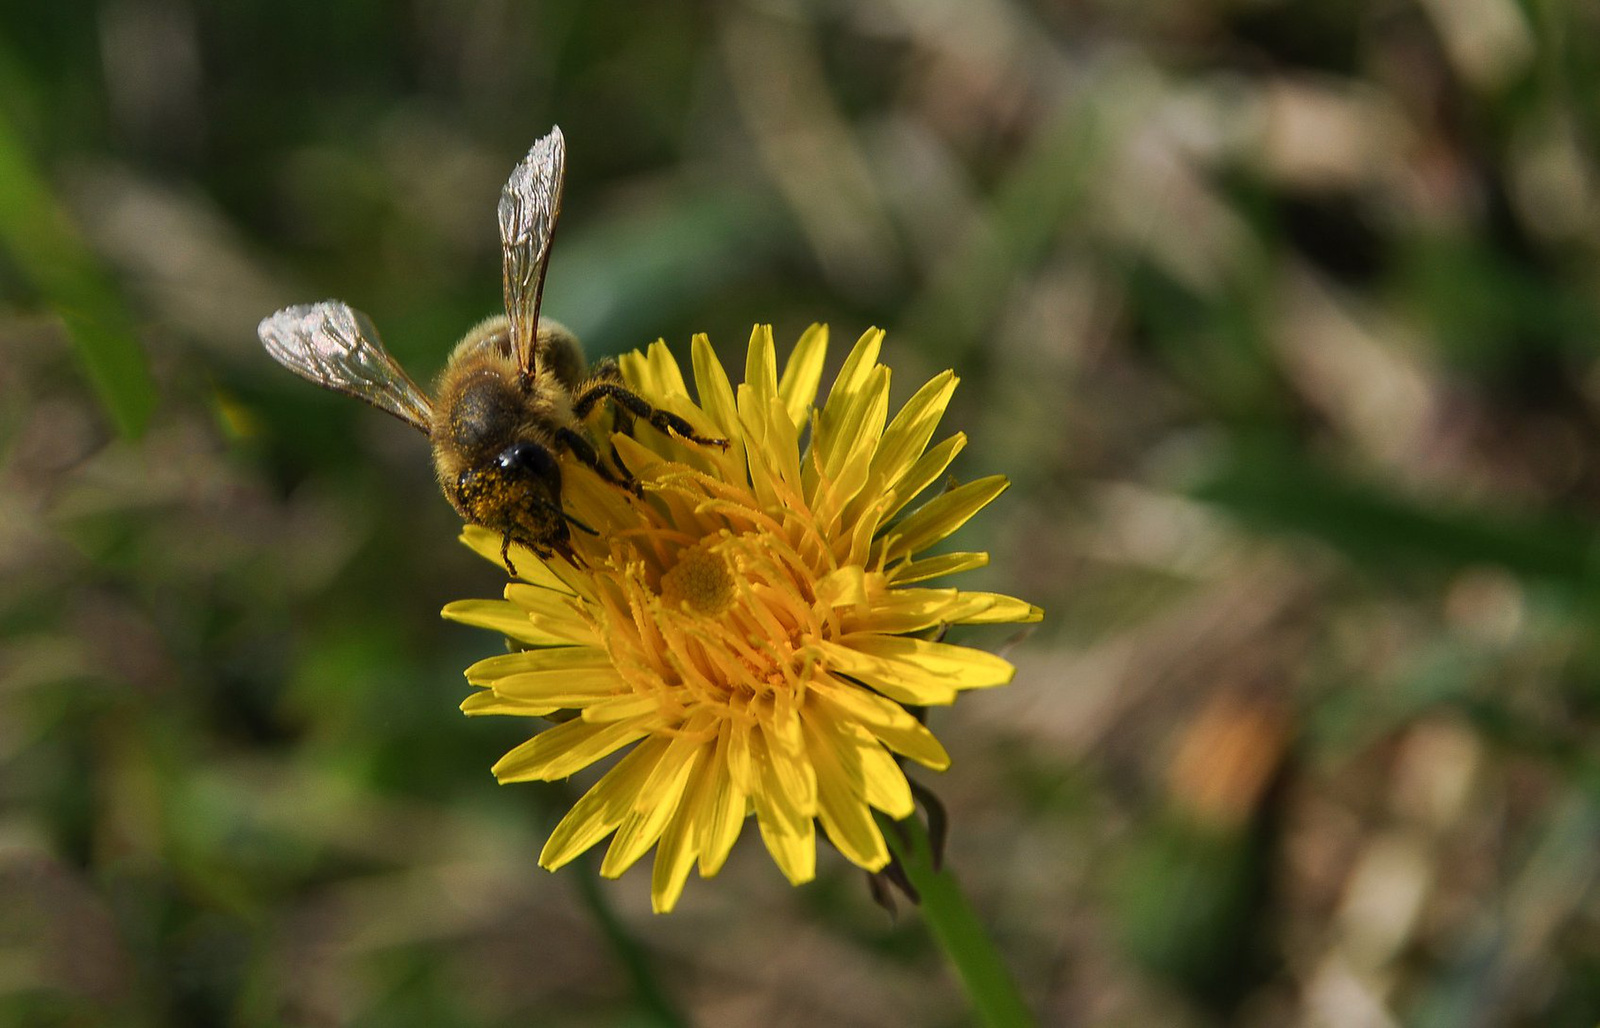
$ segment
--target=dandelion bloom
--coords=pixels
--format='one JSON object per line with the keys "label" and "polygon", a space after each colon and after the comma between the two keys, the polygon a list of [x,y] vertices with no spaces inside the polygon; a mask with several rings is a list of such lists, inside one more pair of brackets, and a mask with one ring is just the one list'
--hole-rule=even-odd
{"label": "dandelion bloom", "polygon": [[[631,745],[556,827],[538,859],[553,871],[614,832],[601,872],[616,877],[656,846],[651,898],[657,912],[672,909],[695,862],[703,877],[717,874],[751,811],[775,864],[796,885],[814,876],[817,821],[843,855],[867,870],[881,870],[890,856],[871,809],[899,820],[913,813],[913,797],[896,755],[940,771],[950,763],[944,747],[906,706],[949,705],[960,691],[1009,682],[1014,667],[991,653],[925,638],[947,625],[1036,621],[1040,609],[1009,596],[920,585],[986,563],[983,552],[916,556],[947,537],[1006,488],[996,475],[950,489],[896,520],[909,503],[941,478],[966,441],[960,432],[927,449],[958,380],[948,371],[931,380],[889,419],[889,369],[877,362],[882,332],[869,330],[852,349],[822,406],[814,407],[827,343],[825,326],[806,331],[779,377],[770,328],[757,327],[737,393],[704,335],[692,342],[697,403],[663,342],[622,359],[625,380],[647,401],[684,417],[700,433],[729,440],[726,452],[668,437],[643,424],[614,438],[616,452],[643,488],[633,497],[573,461],[563,461],[563,497],[568,511],[596,534],[573,530],[574,563],[513,547],[513,562],[523,581],[508,585],[504,600],[467,600],[446,606],[445,617],[500,632],[521,649],[470,666],[466,675],[479,690],[461,705],[465,713],[551,717],[556,721],[493,765],[499,782],[562,779]],[[483,528],[467,528],[466,542],[498,562],[501,539]]]}

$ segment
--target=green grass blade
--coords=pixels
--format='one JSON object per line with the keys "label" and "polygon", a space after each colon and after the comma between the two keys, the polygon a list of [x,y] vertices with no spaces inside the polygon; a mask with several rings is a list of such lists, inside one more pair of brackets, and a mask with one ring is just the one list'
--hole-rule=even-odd
{"label": "green grass blade", "polygon": [[143,431],[156,404],[156,391],[145,356],[133,332],[132,319],[117,292],[79,236],[68,216],[24,151],[22,142],[10,121],[0,111],[0,245],[9,251],[15,264],[65,324],[94,389],[123,437],[136,437]]}

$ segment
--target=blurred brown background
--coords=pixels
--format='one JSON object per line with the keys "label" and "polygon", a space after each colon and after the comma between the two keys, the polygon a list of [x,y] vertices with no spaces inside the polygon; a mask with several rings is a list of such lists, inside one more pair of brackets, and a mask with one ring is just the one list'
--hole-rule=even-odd
{"label": "blurred brown background", "polygon": [[970,581],[1043,604],[1048,620],[1028,637],[972,636],[1018,663],[1016,683],[932,714],[956,766],[935,779],[954,819],[949,852],[1044,1023],[1055,1025],[1585,1026],[1600,1015],[1600,644],[1594,518],[1600,499],[1600,8],[1557,0],[1176,0],[589,3],[104,1],[0,8],[0,1022],[22,1025],[603,1025],[657,1020],[643,972],[693,1024],[962,1025],[966,1008],[912,912],[890,920],[843,860],[825,850],[817,883],[791,890],[748,830],[722,877],[692,882],[677,914],[650,916],[647,872],[599,885],[618,922],[598,917],[586,868],[548,876],[533,855],[570,794],[555,786],[496,787],[486,769],[529,726],[460,717],[461,668],[497,643],[437,618],[447,600],[498,593],[501,574],[463,549],[415,432],[291,377],[260,352],[254,323],[284,303],[339,296],[371,314],[394,352],[425,380],[461,331],[501,302],[493,202],[513,162],[554,122],[566,130],[570,175],[545,306],[602,355],[706,330],[730,360],[758,320],[791,343],[812,320],[832,323],[835,361],[864,327],[886,326],[898,400],[944,366],[964,378],[946,427],[972,436],[958,474],[1009,473],[1014,488],[953,543],[995,555]]}

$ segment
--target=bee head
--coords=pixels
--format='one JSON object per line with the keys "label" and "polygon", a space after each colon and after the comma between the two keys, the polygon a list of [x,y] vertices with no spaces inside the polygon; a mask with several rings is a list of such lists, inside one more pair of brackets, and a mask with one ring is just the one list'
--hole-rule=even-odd
{"label": "bee head", "polygon": [[505,533],[507,537],[526,544],[542,554],[565,549],[569,537],[568,518],[561,509],[561,475],[555,456],[548,448],[534,441],[520,441],[509,445],[483,464],[463,469],[448,494],[467,520]]}

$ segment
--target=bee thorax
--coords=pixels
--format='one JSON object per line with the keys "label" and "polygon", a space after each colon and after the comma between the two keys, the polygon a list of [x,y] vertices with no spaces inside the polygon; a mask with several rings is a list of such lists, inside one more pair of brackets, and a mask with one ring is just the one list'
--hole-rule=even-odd
{"label": "bee thorax", "polygon": [[515,386],[497,375],[473,376],[456,394],[446,414],[446,423],[441,426],[450,441],[471,464],[492,459],[514,441],[526,416],[526,405]]}

